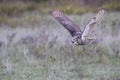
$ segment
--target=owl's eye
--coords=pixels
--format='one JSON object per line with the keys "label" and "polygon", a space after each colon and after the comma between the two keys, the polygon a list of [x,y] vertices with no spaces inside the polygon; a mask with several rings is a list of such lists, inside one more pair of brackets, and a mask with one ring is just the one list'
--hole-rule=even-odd
{"label": "owl's eye", "polygon": [[95,20],[96,18],[97,17],[92,18]]}
{"label": "owl's eye", "polygon": [[77,39],[81,37],[77,36]]}

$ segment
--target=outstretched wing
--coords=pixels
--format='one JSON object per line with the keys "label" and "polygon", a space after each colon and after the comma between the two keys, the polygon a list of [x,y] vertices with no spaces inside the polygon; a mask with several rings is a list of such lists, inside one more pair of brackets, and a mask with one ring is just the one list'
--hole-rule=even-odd
{"label": "outstretched wing", "polygon": [[86,26],[84,30],[82,35],[82,39],[83,41],[86,40],[91,39],[89,36],[94,27],[98,24],[100,24],[103,19],[103,18],[105,14],[105,10],[103,9],[101,9],[96,15],[94,18],[92,18]]}
{"label": "outstretched wing", "polygon": [[82,32],[78,25],[77,25],[71,20],[64,15],[61,11],[57,10],[53,11],[52,10],[51,14],[55,19],[69,31],[72,36],[74,36],[75,32],[76,34],[77,32],[82,34]]}

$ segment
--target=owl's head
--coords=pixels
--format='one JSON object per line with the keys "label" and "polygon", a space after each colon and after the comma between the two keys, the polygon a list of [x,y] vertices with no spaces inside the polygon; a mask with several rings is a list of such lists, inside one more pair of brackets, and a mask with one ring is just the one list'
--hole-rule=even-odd
{"label": "owl's head", "polygon": [[77,45],[82,45],[83,43],[83,42],[80,37],[81,36],[76,36],[72,37],[72,40],[71,41],[73,44],[79,46]]}
{"label": "owl's head", "polygon": [[76,36],[72,37],[72,38],[71,42],[75,45],[80,46],[78,45],[83,45],[87,44],[92,40],[87,39],[89,40],[85,40],[83,41],[80,36]]}

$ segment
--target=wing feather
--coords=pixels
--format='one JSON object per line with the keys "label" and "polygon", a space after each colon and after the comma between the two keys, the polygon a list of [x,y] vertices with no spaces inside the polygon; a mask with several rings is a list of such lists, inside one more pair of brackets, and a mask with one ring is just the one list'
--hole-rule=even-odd
{"label": "wing feather", "polygon": [[82,35],[82,39],[83,41],[89,39],[90,39],[89,36],[94,27],[98,24],[100,24],[103,19],[103,18],[105,14],[105,10],[103,9],[101,9],[96,15],[95,17],[91,19],[87,25],[86,25]]}
{"label": "wing feather", "polygon": [[71,20],[67,17],[60,11],[58,10],[54,10],[56,11],[52,11],[51,14],[55,19],[69,31],[72,36],[74,36],[74,34],[78,32],[82,34],[82,32],[78,25],[77,25]]}

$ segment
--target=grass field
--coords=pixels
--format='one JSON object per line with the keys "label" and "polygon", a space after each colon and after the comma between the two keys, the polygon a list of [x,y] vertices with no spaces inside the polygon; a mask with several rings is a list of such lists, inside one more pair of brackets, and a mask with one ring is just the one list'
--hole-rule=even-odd
{"label": "grass field", "polygon": [[[0,80],[120,80],[120,15],[119,17],[120,12],[108,12],[105,18],[102,23],[97,27],[95,28],[95,32],[100,41],[98,44],[93,44],[82,46],[76,46],[72,45],[70,41],[71,37],[67,30],[62,27],[57,21],[48,14],[39,14],[38,12],[28,13],[27,12],[22,15],[18,17],[11,17],[6,20],[6,22],[0,25]],[[77,15],[67,15],[74,21],[81,26],[82,30],[83,30],[85,25],[95,14],[96,13],[85,13],[87,14]]]}

